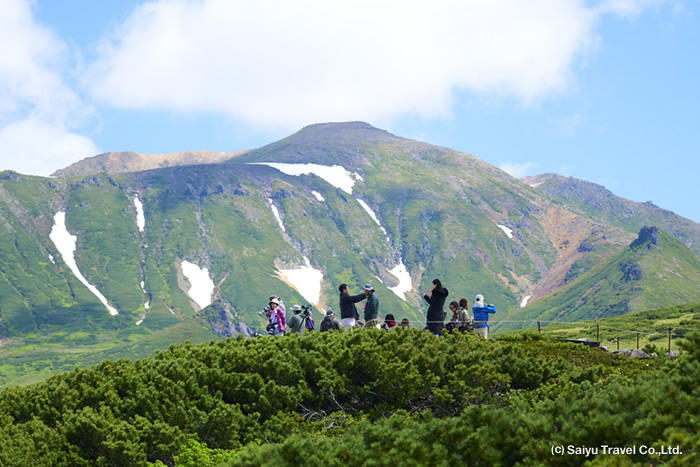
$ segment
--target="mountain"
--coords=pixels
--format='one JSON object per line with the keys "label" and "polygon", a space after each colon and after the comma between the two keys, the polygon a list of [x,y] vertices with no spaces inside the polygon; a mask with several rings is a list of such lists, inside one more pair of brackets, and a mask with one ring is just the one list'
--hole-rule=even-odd
{"label": "mountain", "polygon": [[[380,300],[380,313],[409,318],[414,327],[423,327],[425,304],[421,297],[439,277],[450,292],[449,301],[481,294],[498,306],[500,320],[527,304],[526,310],[563,287],[572,287],[597,265],[609,264],[628,251],[637,234],[573,209],[482,160],[465,153],[396,136],[361,122],[313,124],[278,142],[217,162],[144,169],[129,156],[112,157],[113,164],[84,162],[74,174],[50,179],[0,171],[0,343],[6,349],[60,344],[67,355],[76,342],[83,346],[165,339],[179,331],[182,338],[203,339],[264,330],[264,320],[257,314],[273,293],[282,297],[287,305],[311,303],[317,324],[326,308],[337,308],[338,284],[349,283],[354,294],[367,282],[373,283]],[[667,236],[660,235],[663,251],[673,250],[686,275],[698,274],[691,252],[666,244]],[[643,295],[664,302],[685,298],[662,295],[664,283],[650,275],[643,285],[650,290]],[[629,311],[666,304],[630,296]],[[665,257],[649,256],[649,268],[661,268]],[[586,300],[579,314],[593,313],[596,304]],[[631,289],[641,284],[633,281],[621,286]]]}
{"label": "mountain", "polygon": [[583,267],[584,272],[577,276],[574,265],[569,283],[540,300],[509,316],[510,321],[494,328],[503,330],[523,327],[522,323],[529,320],[558,321],[575,321],[623,315],[631,312],[700,301],[700,259],[694,255],[677,239],[655,227],[641,228],[638,238],[627,248],[604,263]]}
{"label": "mountain", "polygon": [[243,154],[248,151],[225,152],[227,153],[204,151],[192,151],[162,155],[158,154],[141,154],[130,152],[106,153],[83,159],[63,169],[58,170],[51,175],[58,177],[64,177],[85,175],[101,173],[119,173],[136,172],[176,166],[188,165],[215,164]]}
{"label": "mountain", "polygon": [[523,181],[572,211],[588,216],[598,222],[616,226],[625,230],[636,233],[644,226],[656,226],[675,237],[693,251],[700,257],[700,225],[690,220],[655,205],[650,201],[643,203],[631,201],[617,196],[601,185],[571,177],[565,177],[557,174],[547,173],[523,178]]}

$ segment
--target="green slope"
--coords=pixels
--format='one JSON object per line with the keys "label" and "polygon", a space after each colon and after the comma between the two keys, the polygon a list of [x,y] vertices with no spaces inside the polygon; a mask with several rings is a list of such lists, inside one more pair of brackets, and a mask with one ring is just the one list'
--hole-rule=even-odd
{"label": "green slope", "polygon": [[664,305],[678,305],[700,300],[700,260],[682,244],[672,236],[655,228],[643,228],[639,238],[620,254],[582,274],[578,279],[543,298],[508,316],[507,321],[495,326],[494,330],[519,328],[533,324],[514,322],[519,320],[526,321],[572,321],[622,315],[632,312],[652,309]]}

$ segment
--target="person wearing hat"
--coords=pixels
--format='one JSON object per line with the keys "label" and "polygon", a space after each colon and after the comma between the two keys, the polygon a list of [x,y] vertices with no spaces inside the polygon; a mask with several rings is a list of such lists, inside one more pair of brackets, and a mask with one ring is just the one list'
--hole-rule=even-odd
{"label": "person wearing hat", "polygon": [[332,309],[328,309],[324,318],[320,326],[320,332],[325,332],[331,330],[340,330],[340,323],[335,319],[335,315]]}
{"label": "person wearing hat", "polygon": [[274,294],[269,297],[269,301],[271,301],[275,298],[278,302],[278,308],[281,309],[281,310],[285,317],[285,324],[286,322],[286,307],[282,299],[278,296]]}
{"label": "person wearing hat", "polygon": [[370,328],[374,327],[378,327],[379,323],[378,313],[379,309],[379,301],[377,296],[372,285],[367,283],[364,287],[364,293],[367,297],[367,301],[364,308],[364,313],[365,327]]}
{"label": "person wearing hat", "polygon": [[488,314],[496,312],[496,308],[493,304],[485,305],[483,295],[479,294],[476,298],[474,307],[472,308],[474,319],[474,330],[476,334],[482,336],[486,339],[488,338],[488,321],[489,317]]}
{"label": "person wearing hat", "polygon": [[303,335],[304,327],[304,323],[305,319],[300,313],[302,309],[300,305],[293,305],[291,309],[294,315],[290,318],[289,323],[290,333],[293,334],[298,333]]}
{"label": "person wearing hat", "polygon": [[286,330],[286,319],[283,311],[279,307],[279,302],[277,298],[271,298],[269,304],[269,313],[270,325],[273,330],[273,335],[284,335]]}
{"label": "person wearing hat", "polygon": [[364,292],[354,296],[350,296],[349,288],[347,284],[344,283],[339,286],[340,297],[339,295],[339,305],[341,316],[341,323],[346,330],[350,329],[356,325],[356,320],[360,317],[354,304],[367,298]]}

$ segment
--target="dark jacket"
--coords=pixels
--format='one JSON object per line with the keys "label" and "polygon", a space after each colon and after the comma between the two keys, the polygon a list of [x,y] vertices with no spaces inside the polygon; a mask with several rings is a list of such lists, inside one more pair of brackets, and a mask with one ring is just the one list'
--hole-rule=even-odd
{"label": "dark jacket", "polygon": [[366,298],[365,294],[361,292],[361,294],[354,296],[344,294],[340,294],[339,301],[339,306],[341,314],[341,319],[352,318],[357,318],[359,315],[356,308],[354,304]]}
{"label": "dark jacket", "polygon": [[378,318],[379,301],[376,295],[376,291],[367,297],[367,301],[365,305],[364,312],[364,320],[367,321]]}
{"label": "dark jacket", "polygon": [[432,290],[432,296],[424,295],[424,299],[429,305],[426,318],[427,318],[427,329],[434,334],[438,334],[442,331],[444,323],[444,314],[443,309],[445,301],[448,295],[448,290],[444,287],[441,292],[437,290]]}
{"label": "dark jacket", "polygon": [[339,330],[340,328],[340,323],[332,317],[330,316],[326,316],[321,323],[320,328],[320,332],[325,332],[331,330]]}
{"label": "dark jacket", "polygon": [[490,313],[496,313],[496,307],[492,305],[489,305],[481,307],[473,307],[472,309],[474,317],[475,324],[475,328],[479,328],[486,327],[489,318],[488,315]]}

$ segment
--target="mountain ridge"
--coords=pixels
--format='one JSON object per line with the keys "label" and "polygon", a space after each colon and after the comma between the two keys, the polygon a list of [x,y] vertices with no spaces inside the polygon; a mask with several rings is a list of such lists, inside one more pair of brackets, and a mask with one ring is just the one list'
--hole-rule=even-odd
{"label": "mountain ridge", "polygon": [[[0,172],[0,256],[6,266],[0,273],[0,337],[21,340],[70,342],[73,336],[84,336],[85,342],[98,341],[106,333],[122,339],[147,339],[149,334],[170,336],[186,322],[188,333],[216,337],[213,328],[230,332],[260,332],[266,325],[257,313],[274,292],[289,304],[311,303],[317,323],[327,308],[336,308],[339,283],[352,284],[353,292],[370,281],[381,299],[380,313],[409,318],[414,327],[423,327],[425,306],[421,297],[437,276],[451,292],[450,300],[482,294],[499,308],[499,318],[514,315],[525,302],[527,311],[599,264],[606,264],[627,249],[637,234],[572,209],[475,156],[394,135],[361,122],[310,125],[284,139],[216,163],[172,166],[141,171],[46,178]],[[65,229],[75,240],[72,259],[87,282],[97,288],[119,315],[110,316],[102,303],[76,277],[50,237],[57,212],[65,213]],[[209,304],[198,297],[205,296],[222,305],[206,311]],[[204,311],[208,318],[193,324],[193,318]],[[646,287],[660,287],[648,281]]]}

